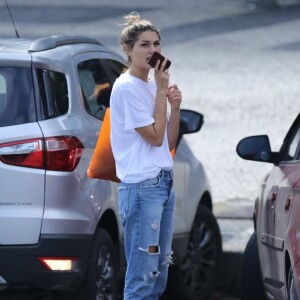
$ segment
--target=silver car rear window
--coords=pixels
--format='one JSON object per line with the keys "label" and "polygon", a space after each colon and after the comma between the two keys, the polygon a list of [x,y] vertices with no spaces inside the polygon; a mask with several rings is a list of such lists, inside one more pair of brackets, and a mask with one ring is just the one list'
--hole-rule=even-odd
{"label": "silver car rear window", "polygon": [[33,84],[31,72],[30,68],[18,67],[0,67],[0,127],[15,125],[33,122],[36,120],[35,105],[33,89]]}

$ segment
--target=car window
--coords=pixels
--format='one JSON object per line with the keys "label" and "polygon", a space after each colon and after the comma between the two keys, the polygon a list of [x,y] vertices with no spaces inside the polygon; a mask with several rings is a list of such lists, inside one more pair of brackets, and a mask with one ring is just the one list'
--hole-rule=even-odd
{"label": "car window", "polygon": [[299,160],[299,155],[300,139],[300,129],[299,127],[295,135],[295,136],[290,145],[289,154],[290,156],[295,158],[295,159],[297,158],[296,155],[298,152],[298,158]]}
{"label": "car window", "polygon": [[5,77],[1,74],[0,75],[0,112],[5,109],[6,103],[6,96],[7,92],[6,83]]}
{"label": "car window", "polygon": [[114,78],[118,78],[122,72],[123,74],[127,69],[128,68],[124,65],[116,61],[112,60],[107,60],[107,62],[109,65],[112,71],[114,76],[116,77]]}
{"label": "car window", "polygon": [[40,69],[36,70],[37,75],[39,91],[39,103],[41,104],[40,109],[41,119],[48,119],[66,114],[68,112],[69,104],[69,96],[68,91],[67,80],[65,74],[59,72]]}
{"label": "car window", "polygon": [[0,127],[22,124],[32,122],[36,120],[35,111],[34,99],[33,86],[31,71],[29,68],[17,67],[0,67]]}
{"label": "car window", "polygon": [[300,129],[299,127],[296,131],[295,129],[295,133],[289,143],[289,145],[287,149],[287,160],[290,160],[297,159],[297,153],[299,152],[300,142]]}
{"label": "car window", "polygon": [[112,87],[100,59],[89,59],[91,60],[84,61],[78,64],[78,73],[84,105],[87,112],[99,119],[102,120],[107,107],[109,107],[110,96]]}

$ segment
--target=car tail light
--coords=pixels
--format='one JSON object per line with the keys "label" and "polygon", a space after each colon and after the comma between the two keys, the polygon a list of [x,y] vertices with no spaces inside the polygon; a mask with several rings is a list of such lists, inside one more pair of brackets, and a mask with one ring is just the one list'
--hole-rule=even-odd
{"label": "car tail light", "polygon": [[74,257],[38,257],[39,261],[45,266],[47,270],[58,271],[68,271],[73,270],[77,267],[78,259]]}
{"label": "car tail light", "polygon": [[61,171],[73,171],[77,166],[80,160],[84,147],[80,141],[76,137],[64,136],[59,137],[45,138],[46,158],[46,169],[50,170]]}
{"label": "car tail light", "polygon": [[8,143],[0,145],[0,160],[6,164],[19,166],[35,168],[44,168],[44,157],[43,144],[42,139],[34,139],[30,140],[19,141],[12,143]]}
{"label": "car tail light", "polygon": [[80,141],[76,137],[70,136],[60,136],[56,137],[51,137],[43,139],[35,139],[13,142],[0,145],[0,161],[6,164],[34,168],[45,169],[55,171],[65,171],[69,172],[74,170],[77,166],[80,160],[84,147]]}

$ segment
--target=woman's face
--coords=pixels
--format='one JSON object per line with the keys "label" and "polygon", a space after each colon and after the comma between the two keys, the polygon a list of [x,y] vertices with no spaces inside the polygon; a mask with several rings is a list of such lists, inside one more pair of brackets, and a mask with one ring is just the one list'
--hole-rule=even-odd
{"label": "woman's face", "polygon": [[149,31],[151,30],[140,33],[132,49],[131,49],[126,53],[130,56],[131,62],[131,67],[133,66],[139,68],[143,68],[150,69],[151,67],[148,63],[149,60],[152,54],[156,51],[160,53],[161,50],[160,39],[158,35],[155,31]]}

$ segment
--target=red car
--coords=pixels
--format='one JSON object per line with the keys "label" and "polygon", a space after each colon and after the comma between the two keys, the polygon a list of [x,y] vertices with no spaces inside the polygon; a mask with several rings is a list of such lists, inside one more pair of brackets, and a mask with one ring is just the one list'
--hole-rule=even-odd
{"label": "red car", "polygon": [[241,288],[241,300],[248,300],[271,299],[277,300],[294,299],[300,299],[300,112],[284,139],[279,152],[271,151],[269,139],[267,135],[254,136],[245,138],[237,144],[237,154],[244,159],[255,161],[272,163],[273,167],[263,180],[258,197],[255,202],[254,215],[254,224],[255,230],[246,247],[242,265]]}

